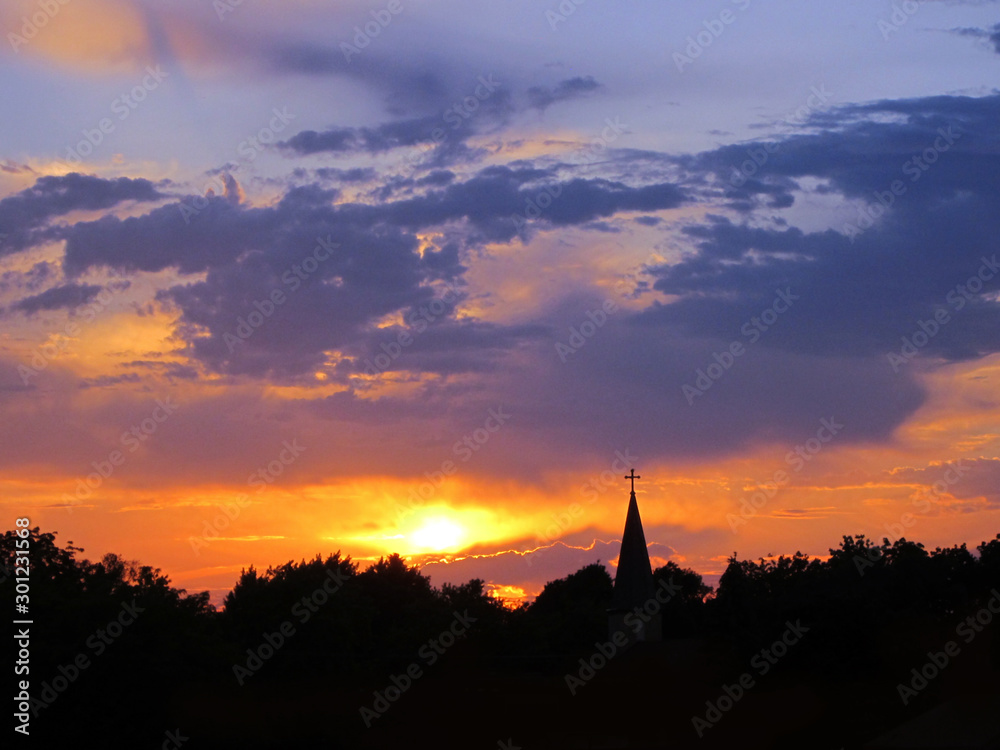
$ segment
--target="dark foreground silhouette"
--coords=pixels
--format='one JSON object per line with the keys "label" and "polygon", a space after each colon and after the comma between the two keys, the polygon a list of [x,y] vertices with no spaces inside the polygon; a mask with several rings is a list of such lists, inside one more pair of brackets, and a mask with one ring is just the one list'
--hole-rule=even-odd
{"label": "dark foreground silhouette", "polygon": [[[488,595],[481,580],[437,588],[395,554],[363,570],[338,554],[242,574],[220,612],[210,605],[207,593],[188,595],[155,569],[108,554],[96,564],[77,557],[81,548],[57,545],[53,534],[31,530],[31,737],[23,746],[54,747],[55,742],[106,748],[568,748],[725,747],[729,748],[1000,747],[1000,535],[971,553],[965,546],[927,551],[919,543],[848,537],[822,561],[796,555],[755,562],[732,558],[715,592],[699,576],[672,563],[655,571],[658,598],[633,617],[662,613],[664,642],[622,645],[607,632],[612,580],[598,562],[547,585],[532,604],[509,609]],[[1,601],[14,602],[14,532],[0,539]]]}

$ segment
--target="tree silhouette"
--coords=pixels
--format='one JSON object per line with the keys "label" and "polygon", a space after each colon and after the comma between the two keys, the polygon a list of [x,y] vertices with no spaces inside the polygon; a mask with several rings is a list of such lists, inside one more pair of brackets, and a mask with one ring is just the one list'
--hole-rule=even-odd
{"label": "tree silhouette", "polygon": [[662,608],[662,624],[664,637],[690,636],[698,632],[704,625],[705,600],[713,592],[712,587],[705,585],[701,575],[692,570],[683,568],[671,560],[653,572],[654,584],[658,590],[662,583],[672,584],[681,588]]}
{"label": "tree silhouette", "polygon": [[[473,717],[476,697],[508,689],[542,691],[539,705],[556,705],[540,685],[561,685],[564,672],[606,639],[613,580],[599,561],[547,584],[532,603],[509,608],[490,595],[483,579],[434,587],[428,577],[397,554],[382,558],[363,570],[339,552],[259,570],[244,569],[218,612],[209,604],[207,592],[190,595],[155,568],[109,553],[96,562],[80,559],[83,549],[31,528],[32,677],[36,686],[60,676],[80,653],[91,662],[44,711],[39,730],[43,744],[71,739],[79,725],[148,746],[161,745],[163,728],[181,723],[222,744],[269,747],[291,731],[298,741],[326,746],[362,746],[342,725],[360,729],[356,709],[415,663],[428,673],[401,705],[425,712],[443,701],[462,703]],[[906,539],[878,543],[860,535],[844,537],[824,560],[801,552],[749,561],[732,554],[715,593],[697,573],[670,562],[653,572],[655,583],[668,582],[679,589],[663,610],[665,636],[697,639],[689,679],[705,682],[712,690],[747,669],[748,659],[778,638],[789,622],[800,622],[809,632],[775,668],[793,682],[824,691],[836,711],[864,711],[873,732],[898,720],[891,686],[955,635],[956,624],[982,610],[1000,588],[1000,535],[971,552],[963,545],[932,550]],[[419,659],[420,648],[447,628],[458,611],[476,621],[432,669]],[[986,629],[974,645],[981,658],[965,658],[961,670],[981,670],[982,684],[992,684],[1000,661],[1000,629]],[[294,630],[253,672],[252,681],[243,687],[232,675],[284,622]],[[16,534],[0,536],[0,595],[13,602]],[[87,641],[130,607],[140,614],[97,651]],[[939,680],[920,696],[921,707],[941,700],[952,681]],[[865,700],[882,701],[857,685],[889,685],[887,701],[874,714]],[[402,706],[384,726],[409,716]],[[106,694],[115,695],[115,711],[106,711]],[[613,701],[617,692],[589,694]],[[274,729],[266,723],[272,710],[277,710]],[[462,731],[477,731],[475,722],[462,725]]]}
{"label": "tree silhouette", "polygon": [[[173,587],[161,571],[108,554],[95,564],[76,556],[84,550],[70,543],[63,549],[56,544],[54,533],[42,533],[38,527],[30,529],[31,673],[37,712],[45,718],[36,725],[42,739],[68,726],[85,726],[95,734],[127,732],[137,739],[152,742],[163,732],[156,727],[166,720],[166,697],[178,682],[208,674],[221,665],[222,644],[214,636],[214,608],[209,604],[207,592],[191,596]],[[17,535],[9,530],[0,540],[0,562],[6,571],[13,568]],[[13,602],[14,575],[0,582],[0,597]],[[115,694],[115,711],[107,711],[106,694]],[[64,692],[51,687],[65,683]]]}
{"label": "tree silhouette", "polygon": [[601,562],[595,562],[564,578],[548,582],[527,610],[527,624],[540,649],[555,653],[568,652],[573,653],[582,649],[592,648],[595,641],[607,637],[607,610],[611,602],[613,586],[612,579]]}

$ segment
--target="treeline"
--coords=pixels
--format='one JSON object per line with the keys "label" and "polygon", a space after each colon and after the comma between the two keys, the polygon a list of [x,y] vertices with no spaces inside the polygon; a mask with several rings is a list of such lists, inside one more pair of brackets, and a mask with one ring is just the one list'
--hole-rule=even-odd
{"label": "treeline", "polygon": [[[534,602],[510,608],[490,595],[482,580],[438,587],[395,554],[363,569],[339,553],[259,571],[245,569],[219,611],[210,604],[207,592],[191,594],[175,587],[159,570],[109,554],[96,563],[79,557],[80,549],[36,528],[30,534],[31,685],[39,726],[124,724],[154,742],[181,702],[240,700],[241,690],[291,682],[340,680],[361,696],[423,654],[435,653],[452,668],[557,672],[605,640],[613,580],[598,561],[545,586]],[[904,539],[876,544],[862,536],[846,537],[827,559],[813,559],[801,553],[753,562],[732,557],[714,592],[696,572],[668,563],[653,574],[676,592],[662,609],[666,639],[697,638],[721,658],[736,664],[782,632],[788,622],[800,621],[811,630],[787,661],[787,667],[833,676],[891,671],[909,663],[921,647],[939,645],[959,623],[1000,593],[1000,535],[971,553],[964,545],[931,551]],[[5,602],[14,602],[15,533],[7,532],[0,540],[0,594]],[[108,698],[115,700],[114,717],[108,716]],[[993,664],[1000,663],[993,634]]]}
{"label": "treeline", "polygon": [[942,643],[962,618],[971,616],[993,599],[1000,603],[1000,534],[993,541],[981,543],[975,556],[964,545],[927,551],[922,544],[902,539],[876,544],[862,536],[844,537],[839,548],[831,549],[826,560],[811,559],[801,553],[756,562],[730,559],[704,623],[712,632],[726,633],[742,651],[751,650],[788,620],[800,619],[811,626],[810,636],[796,652],[797,658],[829,673],[864,674],[908,662],[912,645],[925,642],[928,648]]}

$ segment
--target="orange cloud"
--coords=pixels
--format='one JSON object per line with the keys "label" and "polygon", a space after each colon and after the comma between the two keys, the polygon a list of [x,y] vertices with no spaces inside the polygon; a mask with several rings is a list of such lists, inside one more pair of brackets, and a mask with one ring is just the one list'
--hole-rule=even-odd
{"label": "orange cloud", "polygon": [[54,1],[45,8],[36,0],[7,0],[0,11],[0,25],[11,30],[8,40],[17,55],[40,59],[79,71],[80,67],[96,71],[134,71],[154,62],[149,31],[146,21],[136,5],[125,0],[92,0],[62,3]]}

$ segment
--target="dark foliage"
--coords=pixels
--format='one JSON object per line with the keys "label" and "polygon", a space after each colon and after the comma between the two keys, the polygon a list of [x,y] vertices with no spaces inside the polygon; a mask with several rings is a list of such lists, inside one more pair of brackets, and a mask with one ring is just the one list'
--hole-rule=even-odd
{"label": "dark foliage", "polygon": [[[244,746],[280,746],[268,712],[285,717],[331,711],[334,723],[306,724],[295,734],[300,740],[349,747],[362,735],[357,707],[371,705],[415,665],[426,695],[446,694],[475,675],[498,673],[497,682],[542,674],[543,684],[557,685],[564,668],[608,640],[606,609],[611,602],[612,578],[598,561],[547,585],[532,603],[509,607],[490,595],[483,580],[434,588],[427,577],[396,554],[362,569],[339,553],[242,573],[218,612],[209,602],[207,592],[192,595],[174,587],[161,571],[108,553],[98,563],[79,558],[82,549],[31,528],[32,694],[46,703],[37,705],[37,734],[52,741],[72,736],[78,727],[134,739],[135,746],[160,746],[165,731],[184,719],[186,728],[217,738],[231,731]],[[1000,535],[972,553],[964,546],[931,550],[905,539],[877,544],[862,536],[848,537],[823,560],[800,554],[749,561],[732,556],[715,592],[696,573],[670,562],[654,572],[654,582],[677,592],[663,608],[664,638],[702,643],[706,668],[727,676],[795,621],[809,628],[809,633],[780,666],[783,671],[821,680],[893,679],[907,671],[924,652],[954,637],[956,624],[1000,594]],[[0,597],[13,602],[16,534],[8,531],[0,540]],[[980,652],[994,671],[1000,664],[995,633]],[[408,715],[402,709],[381,725],[389,729]]]}

